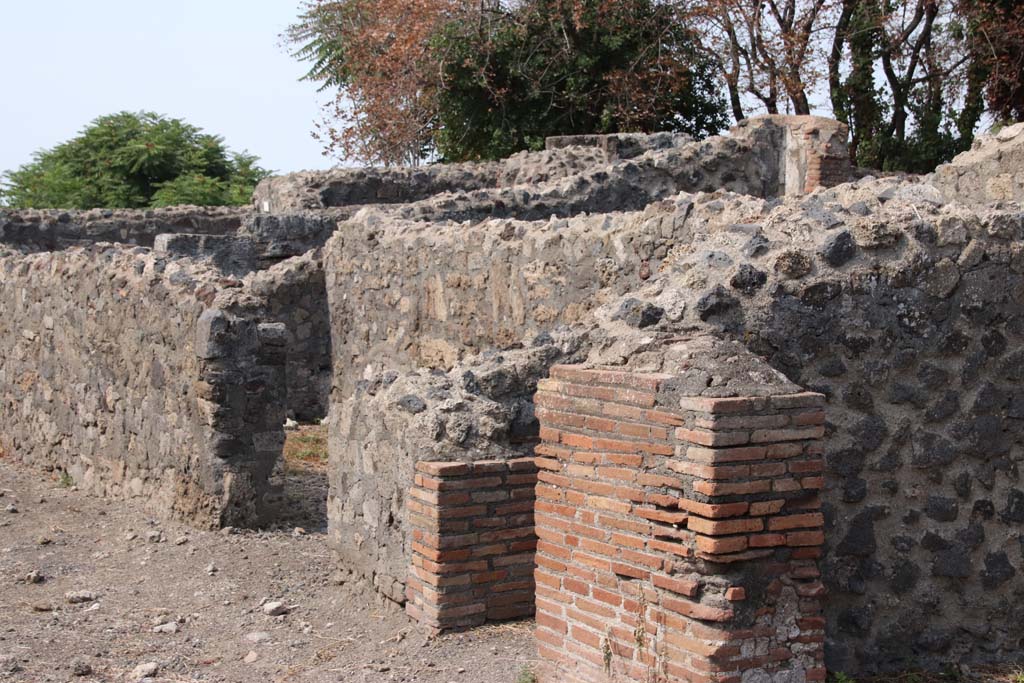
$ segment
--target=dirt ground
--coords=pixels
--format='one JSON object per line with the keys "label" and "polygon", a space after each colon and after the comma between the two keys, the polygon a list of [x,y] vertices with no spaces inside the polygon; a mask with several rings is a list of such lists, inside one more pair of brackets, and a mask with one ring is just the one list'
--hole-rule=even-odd
{"label": "dirt ground", "polygon": [[[181,523],[153,520],[134,504],[101,500],[77,491],[72,483],[0,458],[0,681],[69,681],[342,682],[413,681],[428,683],[514,683],[530,666],[534,657],[530,622],[516,622],[430,639],[397,608],[381,600],[364,582],[342,582],[325,545],[323,508],[327,485],[315,457],[292,458],[283,473],[287,514],[279,528],[231,533],[197,531]],[[265,603],[280,602],[287,613],[270,617]],[[145,678],[147,664],[155,665],[156,673]]]}
{"label": "dirt ground", "polygon": [[[194,682],[317,682],[528,683],[535,658],[530,620],[488,627],[430,639],[397,608],[381,598],[365,583],[348,581],[334,567],[325,544],[325,450],[322,429],[304,427],[289,435],[284,463],[274,477],[284,488],[278,525],[264,531],[203,532],[179,523],[152,519],[136,504],[100,500],[75,490],[73,483],[0,457],[0,682],[101,681]],[[860,679],[855,683],[1024,683],[1024,670],[1011,666],[1003,670],[929,674],[909,673],[874,679]],[[288,613],[270,617],[264,605],[279,601]],[[854,683],[854,679],[836,675],[834,683]],[[67,599],[72,592],[84,593],[75,604]],[[146,664],[156,671],[147,678]]]}

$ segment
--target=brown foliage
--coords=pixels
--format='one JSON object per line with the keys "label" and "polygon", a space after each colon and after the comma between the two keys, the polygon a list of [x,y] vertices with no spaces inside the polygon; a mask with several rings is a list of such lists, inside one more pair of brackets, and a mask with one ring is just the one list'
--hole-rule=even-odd
{"label": "brown foliage", "polygon": [[1013,0],[960,0],[958,10],[973,22],[976,34],[977,50],[987,69],[986,90],[986,99],[990,110],[998,119],[1006,121],[1024,121],[1024,3]]}
{"label": "brown foliage", "polygon": [[344,50],[347,81],[345,87],[338,90],[327,112],[327,121],[317,126],[317,137],[336,155],[384,164],[414,164],[421,158],[423,149],[430,139],[435,118],[435,99],[440,79],[437,56],[431,53],[429,39],[441,24],[468,12],[467,3],[462,0],[342,0],[338,2],[311,0],[306,9],[336,18],[331,27]]}

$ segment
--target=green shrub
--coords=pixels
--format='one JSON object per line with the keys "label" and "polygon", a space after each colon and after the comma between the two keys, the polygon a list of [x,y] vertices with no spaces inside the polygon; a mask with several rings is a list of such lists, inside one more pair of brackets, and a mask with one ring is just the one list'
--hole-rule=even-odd
{"label": "green shrub", "polygon": [[0,189],[0,203],[17,208],[145,208],[179,204],[236,205],[248,203],[255,184],[269,173],[257,165],[257,157],[229,152],[221,139],[183,121],[147,112],[122,112],[97,118],[75,138],[35,154],[33,161],[5,174]]}

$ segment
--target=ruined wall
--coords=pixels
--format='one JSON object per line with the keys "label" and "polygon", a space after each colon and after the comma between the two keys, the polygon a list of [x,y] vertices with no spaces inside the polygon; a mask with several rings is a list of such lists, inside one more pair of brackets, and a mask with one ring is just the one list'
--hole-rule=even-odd
{"label": "ruined wall", "polygon": [[[437,395],[447,398],[449,389],[466,393],[463,359],[489,349],[512,349],[524,343],[548,344],[548,333],[572,325],[584,332],[594,326],[591,311],[652,279],[675,248],[693,239],[688,218],[694,197],[681,195],[643,207],[643,211],[536,221],[490,220],[473,225],[416,221],[399,218],[411,207],[365,210],[341,225],[324,249],[332,331],[333,383],[330,448],[331,492],[328,503],[333,548],[345,564],[370,577],[384,594],[401,601],[410,552],[403,500],[411,484],[416,461],[470,460],[519,457],[523,446],[508,443],[506,429],[493,430],[493,419],[479,420],[480,430],[461,420],[460,411],[434,407],[425,388],[405,390],[406,373],[416,367],[448,371],[450,386]],[[749,192],[776,191],[784,181],[780,148],[786,129],[769,121],[750,126],[743,140],[726,139],[702,145],[651,146],[682,157],[647,159],[647,150],[640,154],[661,175],[686,174],[697,166],[715,171],[701,177],[701,182],[727,182],[721,178],[749,162],[753,171],[733,177]],[[554,355],[521,376],[514,373],[501,384],[526,389],[554,362]],[[616,172],[641,187],[648,181],[625,165]],[[646,310],[623,308],[621,320],[645,320]],[[594,192],[616,184],[594,173]],[[741,148],[752,155],[736,161],[728,154]],[[518,406],[530,405],[530,392],[517,396]],[[672,308],[667,316],[677,320],[685,311]],[[419,382],[429,382],[431,375],[418,370]],[[768,161],[750,151],[757,147]],[[590,342],[579,341],[577,352]],[[505,416],[497,424],[511,425]]]}
{"label": "ruined wall", "polygon": [[494,216],[538,220],[554,215],[565,217],[585,212],[600,213],[643,209],[648,204],[678,192],[725,190],[768,197],[790,192],[802,193],[818,185],[831,185],[848,179],[850,171],[845,142],[847,129],[840,123],[816,117],[767,116],[744,120],[726,135],[693,142],[685,135],[660,134],[648,135],[574,136],[552,138],[544,152],[523,152],[500,162],[427,166],[421,169],[367,169],[295,174],[264,180],[254,193],[258,210],[274,212],[316,209],[334,206],[391,205],[387,214],[420,221],[481,220]]}
{"label": "ruined wall", "polygon": [[[739,340],[798,385],[827,396],[826,482],[822,497],[827,552],[821,568],[829,591],[827,655],[830,668],[851,673],[1007,660],[1019,650],[1022,633],[1010,606],[1020,599],[1024,552],[1020,463],[1023,457],[1016,348],[1022,340],[1021,210],[1013,205],[978,207],[946,202],[939,188],[922,181],[870,178],[783,199],[724,193],[676,194],[639,212],[538,221],[491,220],[472,225],[420,224],[366,211],[344,226],[327,246],[327,271],[335,340],[335,401],[342,404],[358,379],[419,366],[451,368],[467,353],[508,346],[566,323],[588,334],[588,346],[608,364],[637,356],[654,339],[699,331]],[[332,443],[332,455],[346,447]]]}
{"label": "ruined wall", "polygon": [[[1021,390],[1019,349],[1024,331],[1023,218],[1019,208],[992,209],[940,204],[936,188],[921,183],[868,179],[776,205],[751,198],[704,198],[694,203],[688,220],[704,224],[689,244],[674,251],[662,264],[660,275],[630,294],[632,308],[662,311],[655,322],[635,332],[644,339],[690,327],[737,339],[800,385],[828,396],[827,487],[822,496],[828,549],[822,570],[828,590],[828,661],[830,669],[854,673],[942,666],[951,661],[979,664],[1015,658],[1024,633],[1012,607],[1021,597],[1024,562],[1024,498],[1019,469],[1024,456],[1024,423],[1017,405]],[[613,326],[621,305],[612,302],[595,312],[604,325]],[[686,312],[673,323],[668,311]]]}
{"label": "ruined wall", "polygon": [[257,271],[244,279],[245,289],[259,300],[251,309],[251,314],[265,321],[285,324],[286,329],[285,352],[286,409],[288,416],[301,422],[315,422],[327,416],[331,381],[331,348],[330,325],[324,272],[319,250],[313,251],[285,260],[265,270]]}
{"label": "ruined wall", "polygon": [[[472,463],[479,461],[513,461],[530,455],[539,431],[531,399],[537,383],[551,364],[576,357],[581,343],[575,336],[541,338],[527,348],[469,358],[449,372],[422,370],[377,370],[368,366],[344,400],[338,400],[339,390],[335,387],[329,430],[330,490],[328,500],[329,540],[332,550],[345,567],[367,577],[382,594],[397,602],[405,602],[414,541],[413,530],[424,525],[415,521],[424,511],[409,511],[418,462]],[[519,555],[521,550],[507,549],[497,555]],[[485,519],[484,510],[468,510]],[[446,524],[438,533],[455,530]]]}
{"label": "ruined wall", "polygon": [[[324,244],[336,227],[337,218],[329,214],[254,215],[248,208],[222,207],[175,207],[155,210],[26,211],[0,211],[0,242],[23,251],[57,251],[75,246],[112,242],[149,246],[159,259],[195,259],[207,261],[224,276],[220,285],[237,287],[247,274],[268,270],[273,271],[255,278],[264,309],[254,315],[288,325],[288,414],[308,422],[318,420],[326,415],[330,380],[330,335],[323,273],[316,250]],[[275,266],[290,259],[297,259],[282,267]],[[314,254],[313,258],[295,258],[309,253]]]}
{"label": "ruined wall", "polygon": [[506,348],[544,329],[583,322],[589,310],[602,300],[596,296],[604,285],[640,284],[643,261],[668,252],[661,234],[650,229],[661,221],[661,213],[653,210],[647,217],[625,214],[534,223],[494,220],[473,227],[367,220],[371,228],[354,223],[342,226],[325,248],[325,264],[330,301],[337,387],[349,390],[368,366],[379,369],[425,366],[448,369],[464,356],[489,348]]}
{"label": "ruined wall", "polygon": [[1024,202],[1024,182],[1020,172],[1024,165],[1024,122],[1003,128],[993,136],[980,136],[975,139],[972,149],[957,156],[948,164],[939,167],[930,178],[931,182],[943,192],[945,199],[971,204],[1004,201]]}
{"label": "ruined wall", "polygon": [[[540,152],[521,152],[501,161],[452,164],[437,164],[413,168],[368,168],[294,173],[264,179],[255,189],[253,200],[255,209],[264,213],[277,213],[338,207],[409,203],[424,200],[439,194],[469,192],[489,188],[536,184],[574,175],[608,163],[610,158],[605,149],[568,148],[563,150],[564,145],[551,145],[547,150]],[[646,136],[641,136],[644,140],[634,143],[633,150],[646,149]]]}
{"label": "ruined wall", "polygon": [[[339,227],[325,249],[328,290],[331,295],[337,386],[349,388],[367,363],[450,368],[462,355],[487,348],[502,348],[547,328],[585,322],[591,309],[609,297],[636,287],[657,271],[673,246],[689,242],[693,228],[686,225],[692,197],[674,194],[677,182],[698,182],[689,174],[702,167],[698,183],[716,188],[733,185],[754,196],[770,195],[786,186],[782,150],[789,126],[775,123],[797,117],[771,117],[742,124],[735,138],[722,138],[646,153],[606,171],[576,177],[579,193],[553,193],[539,220],[487,220],[471,225],[442,222],[446,216],[487,209],[469,195],[387,209],[365,209]],[[602,212],[615,207],[614,213],[548,219],[552,213]],[[534,192],[509,203],[546,202],[542,193]],[[838,130],[812,118],[805,130]],[[825,142],[835,148],[834,136],[824,136]],[[662,180],[650,180],[647,171],[657,174]],[[625,206],[639,209],[630,213],[619,211]],[[600,194],[599,200],[575,201]],[[617,190],[620,179],[628,185]]]}
{"label": "ruined wall", "polygon": [[75,245],[103,242],[125,243],[143,246],[152,246],[157,235],[167,233],[189,233],[211,235],[229,235],[238,230],[251,211],[248,207],[202,207],[182,206],[155,209],[133,210],[126,209],[60,210],[14,210],[0,208],[0,241],[42,251],[56,250]]}
{"label": "ruined wall", "polygon": [[[822,395],[802,392],[739,346],[699,338],[660,349],[660,371],[636,371],[627,367],[556,366],[537,394],[544,443],[538,447],[537,558],[537,633],[542,682],[664,681],[824,681],[822,599],[824,592],[818,568],[823,536],[818,491],[821,487]],[[716,373],[710,385],[705,378],[708,371]]]}
{"label": "ruined wall", "polygon": [[0,370],[0,403],[5,422],[0,438],[4,450],[30,463],[66,471],[82,489],[114,498],[140,497],[155,514],[180,516],[201,525],[250,524],[258,521],[264,484],[282,444],[283,398],[276,395],[284,377],[283,328],[237,317],[231,311],[233,292],[222,290],[217,272],[202,264],[158,259],[146,250],[107,244],[50,253],[6,256],[0,259],[0,301],[4,301],[4,315],[0,317],[0,346],[5,349]]}

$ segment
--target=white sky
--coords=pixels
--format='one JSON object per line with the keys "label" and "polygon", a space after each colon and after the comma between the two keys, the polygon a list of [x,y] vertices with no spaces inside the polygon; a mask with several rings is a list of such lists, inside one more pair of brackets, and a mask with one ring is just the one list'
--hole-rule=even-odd
{"label": "white sky", "polygon": [[149,110],[179,118],[225,138],[228,147],[260,155],[263,166],[280,172],[331,167],[331,160],[322,156],[320,145],[309,136],[324,96],[316,92],[315,84],[297,81],[305,69],[281,47],[279,35],[297,15],[300,0],[33,0],[0,0],[0,173],[29,161],[32,153],[70,138],[97,116],[124,110]]}

